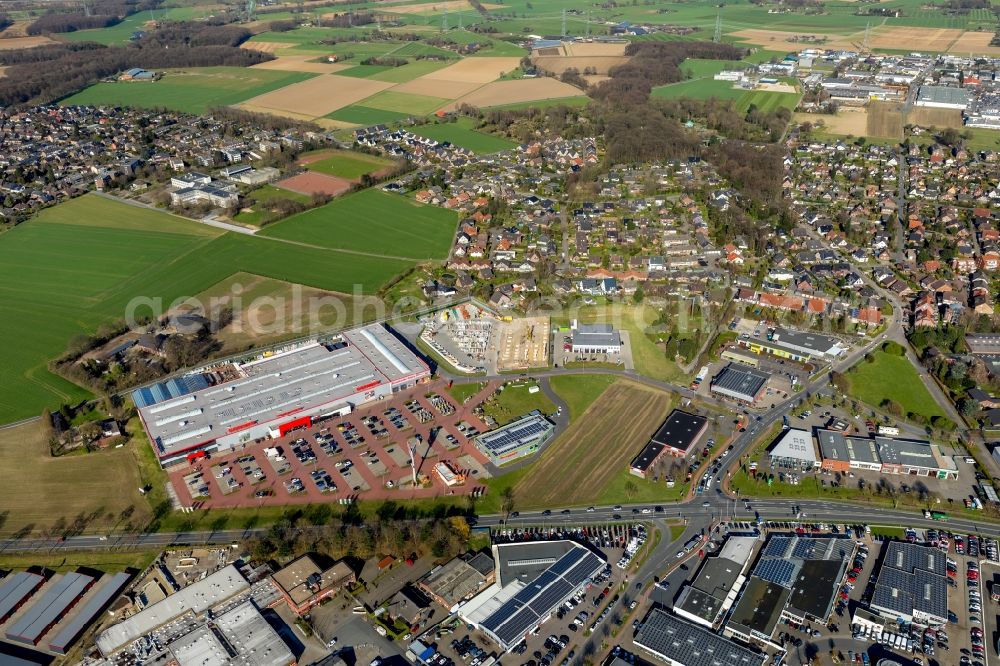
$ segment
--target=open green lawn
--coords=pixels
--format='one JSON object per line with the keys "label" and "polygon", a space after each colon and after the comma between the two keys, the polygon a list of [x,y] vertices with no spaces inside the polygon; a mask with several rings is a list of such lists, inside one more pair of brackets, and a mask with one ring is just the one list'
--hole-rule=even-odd
{"label": "open green lawn", "polygon": [[[0,299],[14,316],[0,318],[0,339],[18,342],[0,347],[0,424],[37,415],[42,409],[87,397],[85,390],[47,371],[47,362],[63,353],[72,337],[93,331],[102,323],[124,316],[133,298],[151,299],[156,311],[163,313],[175,299],[196,294],[239,271],[338,292],[352,292],[357,284],[368,294],[411,265],[412,261],[373,256],[365,256],[220,231],[167,214],[133,206],[89,194],[42,211],[36,218],[0,235]],[[426,237],[434,219],[448,232],[436,236],[440,253],[446,252],[454,226],[454,213],[431,208],[437,214],[424,219],[421,234]],[[388,214],[396,225],[411,204],[403,198],[393,206],[372,209],[377,214]],[[136,314],[148,313],[151,306],[142,306]]]}
{"label": "open green lawn", "polygon": [[570,107],[580,107],[587,106],[591,100],[586,95],[561,98],[555,98],[493,106],[483,108],[496,109],[505,109],[516,110],[530,108],[542,108],[562,105]]}
{"label": "open green lawn", "polygon": [[479,393],[485,387],[484,383],[478,382],[471,382],[467,383],[453,384],[450,388],[446,389],[449,394],[460,405],[464,404],[467,400]]}
{"label": "open green lawn", "polygon": [[681,63],[680,68],[689,79],[694,79],[708,77],[712,77],[716,74],[724,70],[744,69],[747,64],[736,61],[732,61],[712,59],[687,59]]}
{"label": "open green lawn", "polygon": [[392,165],[391,161],[384,158],[369,154],[347,151],[335,151],[331,156],[319,161],[307,164],[306,169],[351,180],[356,180],[367,174],[371,174]]}
{"label": "open green lawn", "polygon": [[41,566],[58,573],[74,572],[81,566],[109,573],[115,573],[130,569],[141,571],[154,561],[158,554],[157,550],[139,551],[66,551],[61,549],[53,552],[5,553],[0,556],[0,569],[9,570],[27,569],[34,566]]}
{"label": "open green lawn", "polygon": [[654,87],[651,93],[652,98],[673,99],[681,98],[704,99],[714,98],[723,99],[739,99],[746,91],[733,87],[733,83],[729,81],[718,81],[707,78]]}
{"label": "open green lawn", "polygon": [[575,375],[566,375],[550,377],[550,385],[557,395],[566,402],[570,420],[575,419],[612,384],[616,381],[616,377],[612,375]]}
{"label": "open green lawn", "polygon": [[340,109],[326,116],[331,119],[366,126],[372,126],[378,124],[390,124],[411,118],[410,114],[371,108],[359,105],[352,105]]}
{"label": "open green lawn", "polygon": [[151,12],[145,11],[127,17],[116,25],[105,28],[91,29],[59,34],[53,37],[61,41],[76,42],[94,41],[105,45],[126,45],[134,32],[146,29],[144,24],[152,18],[162,19],[168,10],[159,9]]}
{"label": "open green lawn", "polygon": [[386,193],[378,189],[369,189],[336,200],[322,207],[296,215],[266,228],[261,235],[320,246],[395,257],[404,257],[420,260],[445,257],[455,232],[458,214],[438,207],[422,205],[402,196]]}
{"label": "open green lawn", "polygon": [[[504,425],[524,416],[535,409],[544,414],[551,414],[556,411],[556,407],[534,382],[515,380],[505,386],[500,393],[489,398],[483,404],[484,412],[496,420],[499,425]],[[531,389],[539,389],[532,394]]]}
{"label": "open green lawn", "polygon": [[944,416],[944,413],[934,400],[922,382],[917,371],[905,356],[895,356],[879,350],[873,353],[874,362],[861,361],[847,373],[852,394],[863,401],[877,407],[887,400],[896,401],[902,408],[903,412],[919,414],[929,419],[935,416]]}
{"label": "open green lawn", "polygon": [[449,99],[403,93],[385,90],[361,101],[359,105],[378,109],[416,115],[429,115],[439,108],[449,103]]}
{"label": "open green lawn", "polygon": [[477,153],[484,154],[492,153],[513,148],[516,144],[504,138],[473,130],[474,122],[471,118],[462,117],[454,122],[434,123],[420,126],[413,129],[414,133],[442,142],[446,141]]}
{"label": "open green lawn", "polygon": [[748,111],[751,105],[756,106],[761,112],[772,112],[783,107],[791,111],[796,107],[801,96],[797,93],[787,93],[762,90],[756,90],[747,92],[737,100],[736,105],[737,110],[744,112]]}
{"label": "open green lawn", "polygon": [[62,101],[63,105],[116,105],[149,108],[165,108],[178,111],[199,114],[212,107],[237,104],[251,98],[315,76],[315,74],[234,67],[206,67],[180,70],[166,70],[162,79],[154,82],[103,82],[97,83]]}
{"label": "open green lawn", "polygon": [[248,194],[244,207],[251,210],[241,211],[234,216],[234,220],[239,223],[255,226],[259,226],[265,219],[268,213],[268,203],[278,200],[288,200],[306,204],[312,199],[307,195],[286,190],[270,185],[265,185]]}

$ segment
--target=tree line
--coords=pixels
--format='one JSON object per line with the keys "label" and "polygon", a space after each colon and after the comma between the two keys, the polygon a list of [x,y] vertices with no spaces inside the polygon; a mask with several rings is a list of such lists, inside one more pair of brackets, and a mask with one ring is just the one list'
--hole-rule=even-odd
{"label": "tree line", "polygon": [[0,79],[0,106],[18,106],[49,103],[66,97],[97,81],[134,67],[152,70],[171,68],[217,66],[246,67],[273,59],[272,55],[254,50],[236,48],[251,35],[247,30],[233,26],[214,26],[191,22],[173,24],[158,30],[127,46],[109,47],[90,42],[79,44],[56,44],[28,49],[0,51],[0,64],[9,67],[4,78]]}
{"label": "tree line", "polygon": [[36,19],[26,30],[27,34],[31,36],[52,33],[66,33],[81,30],[103,28],[112,26],[121,22],[121,17],[113,15],[94,15],[88,16],[81,13],[61,13],[53,12]]}

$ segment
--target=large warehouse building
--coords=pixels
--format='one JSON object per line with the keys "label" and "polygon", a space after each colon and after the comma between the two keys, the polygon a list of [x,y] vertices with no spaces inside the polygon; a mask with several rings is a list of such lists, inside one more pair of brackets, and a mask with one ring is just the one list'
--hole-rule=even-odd
{"label": "large warehouse building", "polygon": [[161,465],[168,466],[193,460],[211,451],[224,451],[246,442],[265,437],[277,438],[292,430],[309,426],[315,420],[348,413],[358,406],[413,386],[430,374],[428,367],[396,337],[381,325],[375,324],[345,332],[333,342],[303,344],[247,363],[233,364],[225,375],[236,377],[211,386],[206,375],[196,375],[133,391],[133,398]]}
{"label": "large warehouse building", "polygon": [[736,363],[729,363],[712,379],[710,390],[712,394],[737,401],[738,403],[752,405],[760,398],[770,377],[767,373]]}
{"label": "large warehouse building", "polygon": [[942,625],[946,623],[948,612],[948,581],[946,569],[947,555],[937,548],[902,542],[889,542],[870,602],[871,609],[887,620],[903,620],[920,624]]}

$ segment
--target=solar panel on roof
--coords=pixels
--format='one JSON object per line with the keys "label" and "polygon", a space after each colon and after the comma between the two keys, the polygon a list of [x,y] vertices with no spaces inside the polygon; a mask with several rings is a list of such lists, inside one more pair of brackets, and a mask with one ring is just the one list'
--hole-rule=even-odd
{"label": "solar panel on roof", "polygon": [[798,567],[792,562],[780,559],[761,560],[755,571],[755,575],[762,579],[784,587],[789,587],[793,581]]}
{"label": "solar panel on roof", "polygon": [[576,565],[580,562],[571,550],[570,552],[564,555],[549,568],[547,571],[555,575],[561,575],[571,570]]}

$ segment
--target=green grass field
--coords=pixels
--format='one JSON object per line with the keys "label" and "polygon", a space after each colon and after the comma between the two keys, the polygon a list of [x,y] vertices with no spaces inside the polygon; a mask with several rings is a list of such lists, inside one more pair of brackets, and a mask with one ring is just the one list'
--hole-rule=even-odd
{"label": "green grass field", "polygon": [[420,260],[445,257],[455,232],[457,213],[436,207],[421,205],[407,198],[373,188],[335,200],[327,205],[289,218],[266,228],[261,235],[325,247]]}
{"label": "green grass field", "polygon": [[536,382],[514,381],[505,386],[499,394],[490,398],[483,403],[484,412],[496,420],[498,424],[504,425],[524,416],[535,409],[544,414],[553,414],[557,408],[541,390],[531,393],[529,389],[538,387]]}
{"label": "green grass field", "polygon": [[581,107],[586,106],[591,101],[589,97],[581,95],[571,97],[546,99],[534,101],[492,106],[483,108],[496,109],[505,109],[516,110],[530,108],[541,108],[552,107],[562,105],[572,107]]}
{"label": "green grass field", "polygon": [[[375,80],[397,83],[407,82],[422,76],[431,73],[449,65],[454,64],[455,60],[414,60],[405,65],[398,67],[392,67],[385,71],[378,72],[368,78]],[[398,51],[392,53],[393,57],[399,55]]]}
{"label": "green grass field", "polygon": [[780,108],[785,108],[791,111],[797,106],[801,95],[794,93],[775,92],[763,90],[756,90],[747,92],[737,100],[736,105],[737,110],[744,112],[748,111],[751,105],[756,106],[761,112],[773,112]]}
{"label": "green grass field", "polygon": [[716,98],[721,99],[739,99],[746,91],[733,87],[733,83],[729,81],[717,81],[713,79],[697,79],[673,84],[655,87],[651,93],[652,98],[673,99],[683,98],[702,99]]}
{"label": "green grass field", "polygon": [[516,144],[504,138],[473,130],[474,123],[472,119],[463,117],[454,122],[434,123],[420,126],[411,130],[416,134],[442,142],[446,141],[477,153],[484,154],[492,153],[513,148]]}
{"label": "green grass field", "polygon": [[567,405],[570,419],[574,419],[580,415],[612,384],[616,381],[616,377],[612,375],[601,375],[563,375],[550,378],[550,385],[557,395],[565,401]]}
{"label": "green grass field", "polygon": [[689,79],[694,79],[707,77],[711,77],[724,70],[744,69],[745,64],[738,61],[733,61],[709,59],[687,59],[679,67]]}
{"label": "green grass field", "polygon": [[429,115],[439,108],[449,103],[449,99],[403,93],[385,90],[363,100],[358,104],[362,106],[400,113],[407,113],[415,115]]}
{"label": "green grass field", "polygon": [[339,109],[326,117],[331,119],[366,126],[370,126],[378,124],[389,124],[402,121],[411,118],[410,114],[371,108],[358,105],[353,105]]}
{"label": "green grass field", "polygon": [[366,174],[370,174],[392,165],[391,161],[377,156],[347,151],[334,151],[332,155],[322,160],[310,163],[305,167],[309,170],[352,180],[357,180]]}
{"label": "green grass field", "polygon": [[862,360],[846,374],[850,382],[851,393],[861,400],[874,406],[878,407],[887,399],[897,402],[902,408],[904,413],[917,413],[929,419],[935,416],[945,416],[922,382],[917,371],[904,356],[894,356],[881,351],[875,351],[873,364]]}
{"label": "green grass field", "polygon": [[153,82],[99,82],[62,101],[63,105],[116,105],[149,108],[163,108],[195,114],[203,113],[211,107],[237,104],[251,98],[315,76],[315,74],[232,67],[207,67],[182,70],[167,70],[161,80]]}
{"label": "green grass field", "polygon": [[92,41],[107,45],[122,45],[127,44],[132,34],[139,30],[143,30],[146,23],[153,17],[160,20],[167,12],[163,10],[153,10],[151,18],[151,12],[140,12],[127,17],[117,25],[106,28],[91,29],[59,34],[55,37],[61,41],[74,42]]}
{"label": "green grass field", "polygon": [[312,197],[303,194],[286,190],[270,185],[265,185],[248,194],[245,207],[253,210],[239,212],[234,216],[234,220],[239,223],[257,226],[263,222],[267,214],[267,203],[282,199],[304,203],[308,203]]}
{"label": "green grass field", "polygon": [[341,70],[336,73],[339,75],[360,78],[365,78],[394,69],[393,67],[386,65],[356,65],[347,69]]}
{"label": "green grass field", "polygon": [[[43,408],[83,399],[88,392],[48,371],[47,362],[63,353],[72,337],[93,331],[102,323],[125,316],[134,298],[150,299],[158,312],[165,312],[175,299],[196,294],[239,271],[338,292],[352,292],[357,284],[368,294],[409,266],[412,261],[352,254],[276,241],[266,238],[227,233],[156,211],[135,207],[90,194],[44,210],[35,218],[0,236],[0,298],[14,315],[0,319],[0,338],[18,342],[0,347],[0,424],[38,415]],[[432,208],[444,231],[436,236],[438,252],[446,252],[454,226],[454,213]],[[397,221],[410,203],[400,198],[400,204],[375,209]],[[136,310],[139,315],[151,312],[148,304]],[[426,218],[421,234],[429,235]]]}

